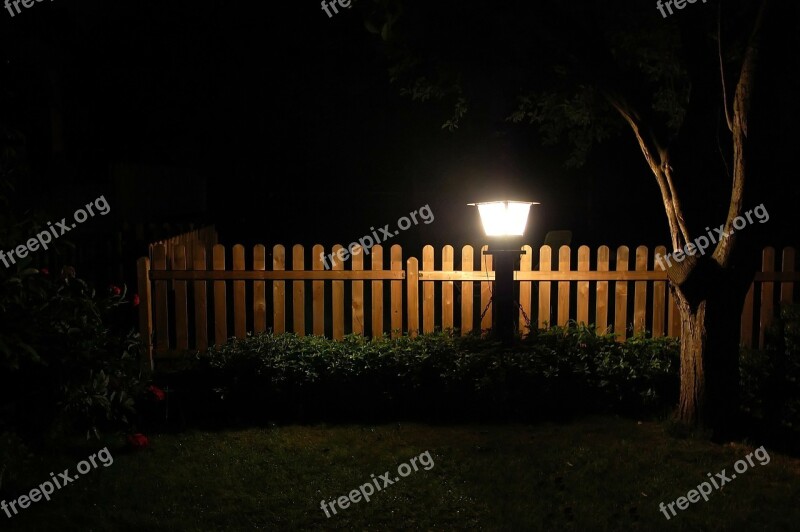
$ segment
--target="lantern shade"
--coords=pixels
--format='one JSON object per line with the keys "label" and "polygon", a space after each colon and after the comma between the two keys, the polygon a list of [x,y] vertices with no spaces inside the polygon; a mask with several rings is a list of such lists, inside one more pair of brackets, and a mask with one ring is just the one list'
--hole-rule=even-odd
{"label": "lantern shade", "polygon": [[495,201],[493,202],[483,202],[468,204],[478,207],[479,213],[486,236],[522,236],[525,230],[529,213],[530,206],[537,203],[533,202],[511,201]]}

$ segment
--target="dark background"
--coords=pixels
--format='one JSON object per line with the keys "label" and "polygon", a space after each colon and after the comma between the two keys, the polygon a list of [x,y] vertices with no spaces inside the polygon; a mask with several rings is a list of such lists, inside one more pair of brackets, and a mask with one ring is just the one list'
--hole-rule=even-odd
{"label": "dark background", "polygon": [[[433,104],[412,103],[390,84],[380,39],[366,31],[358,13],[348,9],[329,19],[317,1],[253,3],[208,1],[141,1],[57,0],[35,4],[14,17],[0,11],[0,124],[24,132],[28,173],[20,188],[20,201],[60,219],[103,193],[111,205],[111,216],[91,220],[72,233],[97,238],[131,224],[215,223],[224,244],[321,244],[348,243],[429,203],[436,221],[411,227],[390,242],[404,245],[404,256],[419,256],[422,244],[482,244],[479,216],[465,203],[507,195],[543,203],[532,211],[526,241],[540,245],[547,230],[567,229],[573,232],[572,244],[626,246],[668,244],[669,233],[657,185],[628,131],[595,149],[586,166],[575,171],[564,168],[564,150],[541,146],[533,128],[504,121],[514,108],[514,94],[508,87],[491,87],[483,104],[477,104],[456,132],[440,129],[450,110]],[[795,169],[798,66],[793,49],[765,55],[758,88],[771,95],[761,99],[753,131],[758,144],[752,183],[762,201],[770,214],[769,224],[748,226],[765,245],[796,244],[797,206],[800,195]],[[786,20],[786,32],[797,30],[797,20]],[[143,253],[139,242],[129,256]],[[724,194],[708,200],[727,203]]]}

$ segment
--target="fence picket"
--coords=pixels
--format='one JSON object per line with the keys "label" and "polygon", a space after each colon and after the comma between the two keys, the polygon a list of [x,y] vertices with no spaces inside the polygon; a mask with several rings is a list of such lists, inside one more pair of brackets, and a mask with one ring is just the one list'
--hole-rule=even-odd
{"label": "fence picket", "polygon": [[[561,326],[567,326],[569,321],[570,285],[570,281],[560,281],[558,284],[558,318],[557,323]],[[569,246],[564,245],[559,248],[559,272],[566,272],[570,271],[570,265],[571,255]]]}
{"label": "fence picket", "polygon": [[[551,317],[551,303],[550,299],[551,293],[551,281],[541,281],[539,285],[538,318],[539,328],[547,328],[552,324]],[[547,272],[551,271],[551,249],[549,245],[540,246],[539,271],[543,272]]]}
{"label": "fence picket", "polygon": [[[434,285],[433,281],[428,281],[423,278],[422,284],[423,294],[422,306],[423,308],[423,333],[430,333],[434,331],[435,324],[434,323],[435,318],[434,313]],[[434,270],[434,249],[430,244],[423,247],[423,252],[422,271],[430,271]]]}
{"label": "fence picket", "polygon": [[[634,283],[634,313],[633,330],[635,334],[642,333],[645,331],[646,309],[647,281],[638,281]],[[647,271],[648,265],[648,249],[644,246],[639,246],[636,248],[635,271]]]}
{"label": "fence picket", "polygon": [[[188,331],[188,313],[187,290],[187,281],[177,280],[174,283],[175,297],[174,301],[175,311],[176,347],[180,350],[188,350],[189,346]],[[184,245],[178,245],[175,250],[174,265],[173,269],[179,271],[186,270],[186,249]]]}
{"label": "fence picket", "polygon": [[[453,281],[442,281],[442,330],[453,329],[454,325],[454,304],[453,306],[454,292]],[[454,248],[450,245],[445,245],[442,251],[442,272],[454,271]]]}
{"label": "fence picket", "polygon": [[[254,281],[253,287],[254,323],[254,332],[259,333],[266,331],[266,285],[265,281]],[[260,244],[253,247],[253,271],[265,271],[266,263],[266,247]]]}
{"label": "fence picket", "polygon": [[[627,309],[628,281],[615,281],[615,310],[614,333],[618,342],[622,342],[625,340],[627,328]],[[629,250],[627,246],[620,246],[617,250],[615,263],[616,271],[628,271]]]}
{"label": "fence picket", "polygon": [[[589,281],[579,281],[577,284],[577,323],[589,324]],[[580,246],[578,250],[578,271],[588,272],[590,267],[590,250],[588,246]]]}
{"label": "fence picket", "polygon": [[[286,332],[285,317],[285,281],[273,281],[272,292],[273,290],[273,329],[276,334],[280,334]],[[273,247],[273,271],[285,271],[285,250],[284,246],[279,244]]]}
{"label": "fence picket", "polygon": [[[764,349],[765,341],[765,335],[767,328],[771,325],[773,318],[774,281],[764,281],[761,285],[761,300],[759,326],[759,349]],[[775,249],[772,247],[766,247],[762,253],[762,272],[766,272],[771,273],[775,271]]]}
{"label": "fence picket", "polygon": [[[782,259],[782,271],[785,273],[795,273],[795,250],[791,247],[783,248]],[[794,282],[789,281],[785,281],[781,283],[780,292],[780,304],[791,303],[793,300]]]}
{"label": "fence picket", "polygon": [[[332,315],[333,338],[339,340],[344,339],[344,281],[336,280],[332,282]],[[334,260],[332,264],[332,270],[337,271],[343,271],[344,267],[342,260]],[[343,247],[337,244],[332,247],[332,255],[337,256]]]}
{"label": "fence picket", "polygon": [[[246,338],[246,321],[247,317],[246,313],[245,292],[245,281],[233,281],[234,317],[234,333],[237,338]],[[233,247],[233,271],[245,271],[245,249],[243,245],[238,244]]]}
{"label": "fence picket", "polygon": [[[608,330],[608,320],[609,298],[608,281],[598,281],[596,285],[596,317],[595,322],[598,333],[605,334]],[[604,272],[609,272],[609,261],[610,251],[608,246],[603,245],[598,248],[597,257],[597,271]]]}
{"label": "fence picket", "polygon": [[[652,310],[653,314],[652,333],[652,337],[659,337],[664,336],[665,306],[666,305],[665,294],[666,283],[663,281],[655,281],[653,284],[653,303]],[[663,271],[662,266],[657,266],[658,260],[666,254],[666,248],[662,246],[655,247],[653,266],[653,271]]]}
{"label": "fence picket", "polygon": [[[226,284],[224,280],[220,280],[213,283],[214,291],[214,300],[215,346],[223,345],[227,340],[227,312],[226,289]],[[225,271],[225,249],[223,245],[218,244],[213,247],[212,255],[213,269],[217,271]]]}
{"label": "fence picket", "polygon": [[[208,323],[207,300],[207,281],[193,281],[193,287],[195,311],[195,346],[197,350],[204,351],[208,349]],[[203,271],[207,269],[206,254],[206,249],[203,243],[198,242],[194,244],[195,250],[193,256],[193,270],[198,271]]]}
{"label": "fence picket", "polygon": [[[473,299],[474,295],[473,285],[473,281],[461,281],[461,327],[462,335],[465,335],[472,331],[473,327],[474,309]],[[474,269],[473,247],[469,245],[464,245],[461,250],[462,264],[461,270],[464,272],[472,272]]]}
{"label": "fence picket", "polygon": [[[155,281],[155,315],[156,319],[155,338],[155,348],[159,351],[169,349],[168,320],[168,306],[167,281]],[[166,271],[167,257],[166,245],[162,244],[154,246],[152,269]]]}
{"label": "fence picket", "polygon": [[414,257],[407,259],[407,294],[408,332],[410,337],[416,337],[419,333],[420,328],[419,321],[419,271],[418,260]]}
{"label": "fence picket", "polygon": [[[393,339],[402,336],[403,330],[403,316],[402,312],[403,304],[403,281],[397,280],[390,281],[391,299],[391,335]],[[402,250],[401,246],[395,244],[390,248],[391,260],[391,271],[403,271]]]}
{"label": "fence picket", "polygon": [[[292,323],[294,333],[300,336],[305,336],[305,280],[292,281]],[[305,271],[304,252],[304,246],[297,244],[292,247],[292,271]]]}
{"label": "fence picket", "polygon": [[668,312],[668,323],[669,335],[673,337],[681,337],[681,319],[679,310],[675,298],[670,289],[668,296],[669,303]]}
{"label": "fence picket", "polygon": [[[352,295],[352,329],[353,333],[363,335],[365,330],[364,319],[364,281],[352,281],[351,293]],[[364,256],[360,246],[354,246],[350,254],[351,256],[351,269],[354,271],[363,271]]]}
{"label": "fence picket", "polygon": [[[383,333],[383,281],[379,280],[375,280],[371,282],[372,316],[372,335],[373,339],[382,337]],[[383,250],[381,245],[377,244],[371,248],[371,268],[374,272],[383,270]]]}
{"label": "fence picket", "polygon": [[141,368],[144,374],[148,375],[154,370],[154,354],[152,336],[153,326],[153,322],[151,298],[151,283],[149,278],[150,270],[150,257],[141,257],[137,262],[137,273],[140,299],[139,318],[140,333],[145,349],[144,357],[141,364]]}
{"label": "fence picket", "polygon": [[[313,334],[317,336],[325,336],[324,295],[324,281],[318,280],[312,281],[312,301],[313,323]],[[320,245],[314,245],[312,248],[312,254],[311,261],[313,270],[319,271],[324,269],[324,248]]]}

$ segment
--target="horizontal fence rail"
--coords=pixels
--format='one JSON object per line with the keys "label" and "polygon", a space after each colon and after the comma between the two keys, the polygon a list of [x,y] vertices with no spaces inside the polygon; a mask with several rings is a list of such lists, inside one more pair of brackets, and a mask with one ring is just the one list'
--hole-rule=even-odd
{"label": "horizontal fence rail", "polygon": [[[365,251],[355,247],[348,261],[336,261],[328,271],[324,266],[325,247],[316,244],[308,250],[299,244],[291,247],[255,245],[248,253],[241,244],[228,249],[215,243],[216,235],[210,231],[204,235],[190,235],[193,241],[186,245],[177,241],[152,245],[150,257],[139,258],[140,327],[143,337],[150,340],[149,360],[172,357],[225,343],[231,335],[242,339],[250,332],[312,334],[340,339],[350,333],[372,336],[428,333],[438,329],[457,329],[463,334],[491,328],[492,257],[469,245],[461,247],[458,258],[452,245],[443,246],[438,254],[431,245],[423,247],[421,261],[412,256],[404,261],[400,245],[393,245],[387,254],[379,244]],[[555,250],[546,245],[535,249],[526,245],[515,276],[520,331],[573,321],[594,325],[602,332],[614,332],[622,342],[628,335],[649,332],[654,336],[680,336],[680,316],[670,293],[666,273],[655,264],[655,256],[667,254],[663,246],[655,247],[653,255],[647,247],[598,247],[593,254],[588,246],[580,246],[576,253],[567,245]],[[795,271],[795,249],[783,249],[781,271],[775,271],[775,249],[767,248],[763,251],[761,272],[757,272],[745,300],[742,316],[741,342],[745,347],[764,346],[764,335],[779,305],[796,301],[795,284],[800,278]],[[335,245],[330,251],[337,254],[343,246]]]}

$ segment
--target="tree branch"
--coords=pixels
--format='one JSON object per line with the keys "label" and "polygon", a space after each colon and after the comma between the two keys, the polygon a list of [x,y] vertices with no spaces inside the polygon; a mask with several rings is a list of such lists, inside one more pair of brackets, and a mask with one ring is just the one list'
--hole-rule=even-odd
{"label": "tree branch", "polygon": [[727,93],[723,63],[721,37],[721,2],[718,6],[718,53],[720,69],[720,76],[722,88],[723,104],[728,129],[732,132],[733,130],[732,121],[730,116],[728,103],[727,100]]}
{"label": "tree branch", "polygon": [[762,26],[769,0],[762,0],[756,20],[747,45],[735,94],[733,105],[733,127],[732,131],[733,143],[733,180],[728,214],[725,224],[725,231],[731,236],[721,239],[716,248],[713,255],[714,260],[724,267],[728,263],[736,237],[736,233],[732,231],[733,220],[741,214],[743,199],[746,173],[747,169],[745,155],[747,149],[748,123],[758,55]]}
{"label": "tree branch", "polygon": [[670,228],[673,249],[680,249],[684,243],[689,242],[689,237],[671,177],[671,168],[669,164],[669,155],[668,150],[659,147],[657,141],[653,138],[650,143],[642,132],[643,125],[636,112],[631,109],[622,99],[604,89],[603,94],[609,102],[620,114],[630,126],[638,142],[647,163],[655,177],[661,193]]}
{"label": "tree branch", "polygon": [[663,157],[662,168],[670,193],[675,212],[677,222],[685,243],[690,242],[689,232],[683,215],[680,201],[672,177],[672,167],[669,163],[669,155],[666,151]]}

